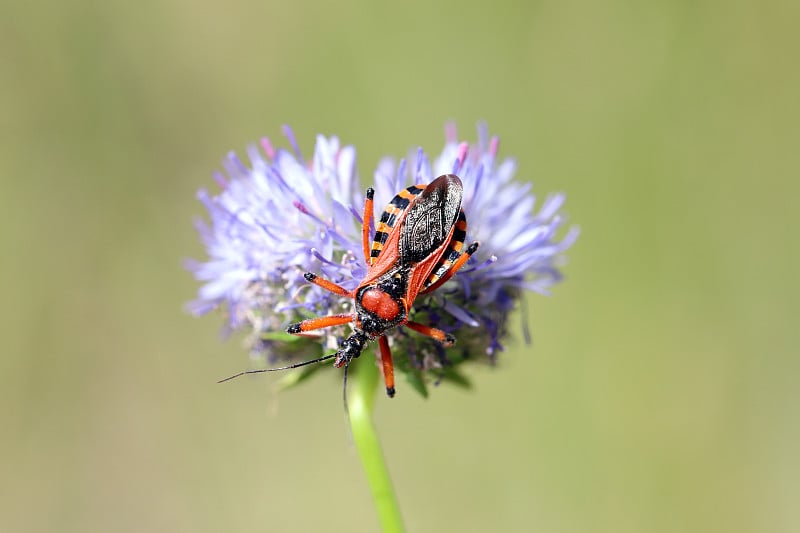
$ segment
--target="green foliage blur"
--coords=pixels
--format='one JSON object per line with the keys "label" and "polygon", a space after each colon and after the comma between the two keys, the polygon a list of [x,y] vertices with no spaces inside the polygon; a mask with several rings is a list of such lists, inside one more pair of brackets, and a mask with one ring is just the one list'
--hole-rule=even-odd
{"label": "green foliage blur", "polygon": [[526,346],[519,331],[497,368],[474,368],[472,392],[443,384],[425,401],[400,381],[396,399],[378,398],[377,420],[409,531],[676,532],[790,532],[800,530],[798,300],[799,47],[797,2],[546,1],[485,3],[457,2],[137,2],[76,0],[65,2],[4,3],[0,8],[0,213],[2,305],[0,363],[0,530],[11,532],[375,531],[378,523],[341,407],[341,372],[330,368],[302,386],[277,395],[277,375],[215,385],[216,380],[249,366],[239,338],[220,340],[221,314],[194,319],[182,310],[199,286],[182,267],[183,259],[205,257],[191,220],[205,213],[194,192],[208,185],[224,154],[268,134],[278,142],[281,123],[291,124],[307,154],[317,133],[335,134],[358,147],[361,181],[366,186],[379,158],[423,145],[431,154],[442,148],[444,122],[456,120],[463,138],[472,139],[478,119],[501,137],[501,155],[518,158],[520,179],[534,180],[536,192],[567,191],[566,212],[583,230],[553,297],[531,296],[527,301],[534,344]]}

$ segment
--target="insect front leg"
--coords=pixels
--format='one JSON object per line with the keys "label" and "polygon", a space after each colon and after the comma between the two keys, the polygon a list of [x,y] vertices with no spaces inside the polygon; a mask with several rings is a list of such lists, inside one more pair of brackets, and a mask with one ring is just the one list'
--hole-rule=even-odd
{"label": "insect front leg", "polygon": [[349,323],[353,321],[353,314],[337,314],[328,316],[313,318],[289,325],[286,331],[291,334],[302,336],[307,332],[315,330]]}

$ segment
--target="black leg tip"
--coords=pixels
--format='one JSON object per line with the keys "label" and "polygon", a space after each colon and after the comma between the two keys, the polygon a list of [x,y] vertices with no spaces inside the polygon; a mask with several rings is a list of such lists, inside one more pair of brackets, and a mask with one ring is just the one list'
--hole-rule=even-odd
{"label": "black leg tip", "polygon": [[480,243],[476,241],[471,244],[468,248],[466,252],[467,254],[472,255],[479,247]]}
{"label": "black leg tip", "polygon": [[366,197],[368,200],[372,200],[374,197],[374,189],[371,187],[369,187],[366,191]]}
{"label": "black leg tip", "polygon": [[306,272],[304,275],[304,277],[307,281],[312,282],[317,278],[316,274],[310,272]]}
{"label": "black leg tip", "polygon": [[301,331],[300,323],[295,323],[290,325],[286,328],[287,333],[294,334],[300,333]]}
{"label": "black leg tip", "polygon": [[387,395],[388,397],[393,398],[395,395],[395,388],[393,387],[387,387],[386,389]]}
{"label": "black leg tip", "polygon": [[449,334],[446,334],[445,337],[444,344],[448,346],[452,346],[456,343],[456,339],[453,335]]}

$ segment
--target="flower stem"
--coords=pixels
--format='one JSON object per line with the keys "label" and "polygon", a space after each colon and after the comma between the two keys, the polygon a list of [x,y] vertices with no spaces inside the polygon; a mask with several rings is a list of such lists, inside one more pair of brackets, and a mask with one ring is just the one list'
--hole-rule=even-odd
{"label": "flower stem", "polygon": [[370,486],[381,526],[384,533],[402,533],[404,530],[398,504],[392,487],[391,480],[381,449],[379,440],[372,421],[372,415],[379,378],[378,367],[369,360],[371,359],[366,352],[360,362],[351,366],[351,370],[355,370],[352,389],[348,395],[349,416],[353,438]]}

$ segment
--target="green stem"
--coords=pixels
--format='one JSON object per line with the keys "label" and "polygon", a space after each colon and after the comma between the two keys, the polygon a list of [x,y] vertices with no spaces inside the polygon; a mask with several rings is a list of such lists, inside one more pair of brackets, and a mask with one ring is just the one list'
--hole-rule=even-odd
{"label": "green stem", "polygon": [[370,359],[368,351],[360,362],[351,366],[351,370],[355,370],[352,382],[353,386],[348,394],[349,416],[353,438],[366,474],[372,492],[383,533],[402,533],[404,530],[398,504],[392,486],[391,479],[381,449],[379,440],[372,421],[372,415],[379,378],[378,368]]}

